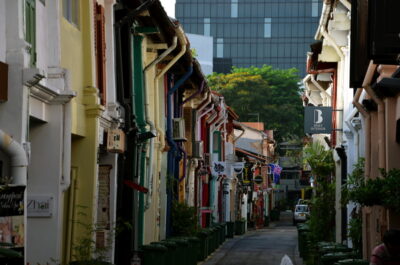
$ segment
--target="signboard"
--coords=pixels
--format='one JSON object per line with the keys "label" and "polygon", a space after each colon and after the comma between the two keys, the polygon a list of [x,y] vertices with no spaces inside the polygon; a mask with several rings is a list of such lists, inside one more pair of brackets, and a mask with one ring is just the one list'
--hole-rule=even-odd
{"label": "signboard", "polygon": [[0,242],[11,244],[14,247],[23,247],[25,239],[24,234],[24,198],[25,186],[0,186]]}
{"label": "signboard", "polygon": [[25,186],[1,186],[0,189],[0,217],[11,216],[19,216],[24,214],[24,194]]}
{"label": "signboard", "polygon": [[260,175],[254,177],[254,182],[257,184],[262,184],[263,182],[263,177]]}
{"label": "signboard", "polygon": [[53,197],[48,195],[46,196],[40,196],[30,195],[32,196],[28,196],[27,209],[27,213],[28,217],[51,217],[53,212]]}
{"label": "signboard", "polygon": [[226,169],[226,165],[225,162],[221,161],[213,161],[212,164],[211,168],[212,172],[212,175],[216,176],[223,175],[227,175]]}
{"label": "signboard", "polygon": [[246,162],[244,166],[243,173],[243,184],[246,185],[250,185],[250,184],[253,179],[253,165],[252,163]]}
{"label": "signboard", "polygon": [[307,106],[305,109],[304,132],[310,134],[330,134],[332,131],[332,108],[330,107],[316,107]]}

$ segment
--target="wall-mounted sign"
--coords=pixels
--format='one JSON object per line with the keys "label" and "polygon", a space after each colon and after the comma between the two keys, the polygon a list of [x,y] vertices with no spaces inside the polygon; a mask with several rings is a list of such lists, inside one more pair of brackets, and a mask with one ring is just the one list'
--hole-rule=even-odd
{"label": "wall-mounted sign", "polygon": [[257,184],[262,184],[264,179],[263,180],[263,176],[259,175],[254,177],[254,182]]}
{"label": "wall-mounted sign", "polygon": [[310,134],[330,134],[332,131],[332,108],[330,107],[316,107],[306,106],[305,109],[304,128],[304,132]]}
{"label": "wall-mounted sign", "polygon": [[212,175],[217,176],[221,175],[225,175],[227,174],[226,170],[226,166],[225,162],[221,161],[213,161],[211,166],[212,174]]}
{"label": "wall-mounted sign", "polygon": [[28,196],[27,205],[27,213],[28,217],[51,217],[53,212],[53,197],[49,195],[30,195],[32,196]]}
{"label": "wall-mounted sign", "polygon": [[19,216],[24,214],[24,194],[25,186],[0,186],[0,217],[13,216]]}

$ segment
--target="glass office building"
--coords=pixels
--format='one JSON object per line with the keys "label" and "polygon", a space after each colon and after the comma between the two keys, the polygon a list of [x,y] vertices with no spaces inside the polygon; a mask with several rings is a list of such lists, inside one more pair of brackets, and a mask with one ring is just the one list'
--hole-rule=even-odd
{"label": "glass office building", "polygon": [[277,68],[285,69],[294,67],[299,69],[299,76],[305,76],[306,54],[309,50],[309,46],[314,40],[314,35],[317,29],[322,6],[322,0],[176,0],[176,17],[184,27],[185,32],[210,36],[214,37],[214,71],[225,73],[230,71],[231,66],[244,67],[256,66],[260,67],[265,64],[271,65]]}

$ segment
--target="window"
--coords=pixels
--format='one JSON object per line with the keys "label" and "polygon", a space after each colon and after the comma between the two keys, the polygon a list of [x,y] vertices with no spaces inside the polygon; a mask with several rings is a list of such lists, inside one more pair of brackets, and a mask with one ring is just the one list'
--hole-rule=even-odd
{"label": "window", "polygon": [[211,34],[211,29],[210,18],[204,18],[204,35],[206,36],[210,36]]}
{"label": "window", "polygon": [[264,21],[264,38],[271,38],[271,22],[272,22],[271,18],[265,18]]}
{"label": "window", "polygon": [[97,84],[99,91],[100,97],[100,101],[102,105],[106,105],[106,53],[105,30],[105,20],[104,7],[100,5],[95,2],[94,6],[96,23],[95,28],[95,42],[96,64],[96,74]]}
{"label": "window", "polygon": [[63,14],[64,18],[68,20],[71,23],[77,26],[79,26],[79,8],[80,0],[63,0]]}
{"label": "window", "polygon": [[35,0],[25,0],[25,39],[30,45],[29,51],[30,57],[30,65],[33,66],[36,64],[36,26],[35,5]]}
{"label": "window", "polygon": [[216,57],[219,58],[223,58],[224,51],[223,40],[222,38],[217,38],[217,53]]}
{"label": "window", "polygon": [[318,17],[318,0],[312,0],[312,17]]}
{"label": "window", "polygon": [[233,18],[237,18],[238,16],[238,0],[231,0],[231,17]]}

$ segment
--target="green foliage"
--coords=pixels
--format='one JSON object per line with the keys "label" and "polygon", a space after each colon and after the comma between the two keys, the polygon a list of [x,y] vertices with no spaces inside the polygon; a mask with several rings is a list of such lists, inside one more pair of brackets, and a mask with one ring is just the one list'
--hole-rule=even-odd
{"label": "green foliage", "polygon": [[327,150],[318,142],[313,143],[306,146],[303,152],[304,156],[303,161],[311,167],[311,171],[316,178],[317,181],[319,181],[318,178],[329,178],[334,169],[334,165],[333,156],[331,150]]}
{"label": "green foliage", "polygon": [[[77,224],[77,226],[81,228],[82,232],[75,242],[73,242],[72,249],[72,256],[74,261],[70,262],[70,265],[88,264],[91,265],[101,265],[112,264],[107,262],[107,255],[112,243],[114,233],[110,233],[110,234],[106,243],[105,246],[100,246],[96,245],[96,241],[94,235],[96,232],[100,231],[96,224],[88,223],[82,220],[87,220],[85,211],[88,207],[78,205],[77,207],[82,209],[78,212],[78,216],[77,220],[72,220],[73,223]],[[114,231],[121,231],[125,230],[118,226]]]}
{"label": "green foliage", "polygon": [[380,193],[382,195],[382,199],[383,205],[387,208],[391,209],[400,214],[400,171],[399,169],[392,169],[387,172],[381,169],[381,173],[383,177],[383,187]]}
{"label": "green foliage", "polygon": [[196,209],[193,207],[189,206],[184,203],[181,203],[174,200],[172,208],[172,226],[173,232],[175,236],[192,236],[196,234],[197,230],[197,226]]}
{"label": "green foliage", "polygon": [[351,239],[353,244],[353,248],[360,258],[361,256],[362,258],[362,220],[361,216],[357,215],[353,215],[349,222],[348,235]]}
{"label": "green foliage", "polygon": [[351,175],[349,175],[348,182],[342,189],[342,204],[347,204],[350,200],[362,206],[367,206],[380,205],[400,213],[400,188],[400,169],[392,169],[387,172],[381,168],[380,170],[382,177],[374,179],[369,179],[365,181],[363,163],[364,165],[364,159],[360,159]]}
{"label": "green foliage", "polygon": [[300,93],[299,80],[296,69],[280,70],[282,69],[275,69],[270,66],[265,65],[260,68],[255,67],[245,68],[233,68],[230,74],[220,74],[214,73],[208,77],[209,86],[213,89],[223,94],[228,105],[233,108],[243,121],[256,121],[254,116],[248,115],[251,113],[258,113],[260,122],[266,123],[266,128],[274,130],[275,139],[281,141],[283,137],[287,137],[295,135],[299,138],[303,136],[303,108]]}
{"label": "green foliage", "polygon": [[324,179],[317,184],[315,196],[312,198],[311,203],[310,220],[309,220],[311,236],[314,242],[325,241],[334,241],[335,215],[335,210],[334,206],[335,198],[335,184],[329,183]]}
{"label": "green foliage", "polygon": [[355,194],[352,192],[358,189],[362,186],[363,186],[365,182],[364,169],[365,159],[361,156],[358,161],[354,166],[352,173],[348,175],[347,182],[342,186],[341,197],[341,203],[343,207],[349,203],[350,199],[351,196],[353,202],[355,198],[354,199]]}
{"label": "green foliage", "polygon": [[311,167],[311,171],[315,178],[314,196],[312,197],[311,202],[310,221],[309,219],[311,237],[314,242],[325,241],[333,241],[334,237],[335,217],[335,210],[334,206],[335,200],[335,184],[331,182],[331,175],[334,169],[334,162],[331,150],[326,150],[322,145],[317,142],[307,145],[304,149],[303,153],[304,155],[303,162],[307,164]]}

